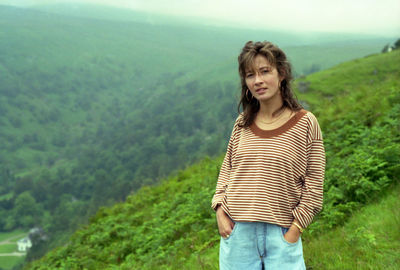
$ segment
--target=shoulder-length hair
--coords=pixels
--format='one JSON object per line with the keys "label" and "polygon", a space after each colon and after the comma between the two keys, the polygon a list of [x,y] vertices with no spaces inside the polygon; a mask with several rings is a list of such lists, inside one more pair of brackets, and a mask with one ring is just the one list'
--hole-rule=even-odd
{"label": "shoulder-length hair", "polygon": [[[261,55],[265,56],[270,64],[277,69],[278,73],[283,79],[280,85],[280,90],[283,101],[283,106],[273,113],[275,114],[285,108],[288,108],[293,111],[299,111],[302,107],[294,96],[291,87],[291,80],[293,79],[292,75],[291,66],[284,52],[278,47],[270,42],[265,41],[263,42],[257,42],[249,41],[244,46],[238,58],[239,69],[239,73],[241,81],[241,95],[238,107],[238,112],[242,114],[242,121],[241,121],[240,126],[247,127],[252,124],[258,111],[259,111],[260,105],[257,99],[253,97],[248,89],[245,78],[246,78],[246,72],[253,67],[254,60],[257,55]],[[241,106],[242,108],[242,113],[241,112]]]}

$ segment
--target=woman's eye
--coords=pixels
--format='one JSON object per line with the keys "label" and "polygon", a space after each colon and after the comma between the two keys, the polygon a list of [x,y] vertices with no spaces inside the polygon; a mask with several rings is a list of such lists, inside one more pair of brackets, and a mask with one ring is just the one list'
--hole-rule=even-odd
{"label": "woman's eye", "polygon": [[253,75],[252,73],[248,73],[247,75],[246,73],[246,78],[250,78],[254,76]]}
{"label": "woman's eye", "polygon": [[269,73],[269,70],[267,69],[263,70],[262,71],[263,74]]}

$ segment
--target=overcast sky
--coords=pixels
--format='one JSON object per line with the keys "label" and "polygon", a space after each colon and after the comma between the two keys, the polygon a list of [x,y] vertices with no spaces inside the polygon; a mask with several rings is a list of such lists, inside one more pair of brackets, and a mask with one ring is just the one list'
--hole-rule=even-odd
{"label": "overcast sky", "polygon": [[97,3],[120,7],[166,14],[198,17],[207,20],[216,19],[220,21],[231,22],[232,26],[247,26],[259,28],[292,30],[299,31],[350,32],[383,35],[400,36],[400,0],[273,0],[153,0],[0,0],[1,4],[23,5],[21,6],[48,3],[76,2]]}

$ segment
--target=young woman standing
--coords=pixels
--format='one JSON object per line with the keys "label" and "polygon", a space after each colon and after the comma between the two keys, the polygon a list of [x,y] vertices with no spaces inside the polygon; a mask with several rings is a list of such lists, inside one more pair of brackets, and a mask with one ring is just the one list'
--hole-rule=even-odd
{"label": "young woman standing", "polygon": [[221,236],[220,251],[220,270],[292,269],[305,269],[301,239],[301,233],[311,223],[313,218],[322,209],[325,155],[321,131],[315,116],[302,108],[293,95],[290,83],[292,79],[291,68],[283,51],[269,42],[249,42],[244,47],[238,58],[242,90],[239,106],[242,110],[234,125],[224,161],[219,174],[216,190],[211,205],[216,211],[219,232]]}

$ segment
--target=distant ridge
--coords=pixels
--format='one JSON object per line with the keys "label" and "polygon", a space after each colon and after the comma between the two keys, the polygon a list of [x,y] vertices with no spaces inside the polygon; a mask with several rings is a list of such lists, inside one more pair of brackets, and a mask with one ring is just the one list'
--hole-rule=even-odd
{"label": "distant ridge", "polygon": [[397,37],[382,37],[378,35],[357,34],[345,33],[300,32],[286,31],[270,29],[248,29],[238,25],[222,21],[189,17],[174,16],[130,9],[104,5],[81,3],[55,3],[53,4],[45,4],[31,5],[26,9],[33,9],[55,14],[64,15],[80,18],[88,18],[115,21],[134,22],[158,25],[165,25],[208,29],[215,28],[225,31],[235,31],[236,34],[243,35],[242,32],[246,32],[253,36],[257,36],[263,33],[266,38],[280,44],[282,46],[289,46],[295,40],[296,44],[299,45],[325,44],[335,42],[350,42],[359,40],[364,41],[369,40],[372,42],[383,39],[387,41],[390,41]]}

